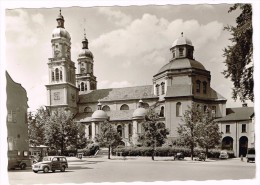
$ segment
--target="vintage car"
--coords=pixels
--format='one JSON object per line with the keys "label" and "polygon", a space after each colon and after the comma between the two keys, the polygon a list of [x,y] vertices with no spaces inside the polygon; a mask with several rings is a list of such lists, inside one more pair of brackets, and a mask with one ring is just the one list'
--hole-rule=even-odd
{"label": "vintage car", "polygon": [[38,173],[38,171],[44,171],[42,172],[46,173],[50,171],[55,172],[55,170],[61,170],[59,171],[64,172],[67,167],[68,169],[68,163],[66,157],[62,156],[45,156],[47,157],[43,157],[42,161],[34,164],[33,163],[32,168],[33,172]]}
{"label": "vintage car", "polygon": [[248,148],[247,155],[246,154],[247,162],[253,161],[252,162],[256,161],[255,160],[255,149],[253,148]]}
{"label": "vintage car", "polygon": [[32,161],[28,158],[13,158],[9,157],[8,160],[8,169],[18,169],[16,168],[23,170],[24,170],[28,167],[31,167],[32,163]]}
{"label": "vintage car", "polygon": [[220,153],[219,158],[222,159],[228,159],[229,157],[229,156],[226,150],[224,150],[220,151]]}

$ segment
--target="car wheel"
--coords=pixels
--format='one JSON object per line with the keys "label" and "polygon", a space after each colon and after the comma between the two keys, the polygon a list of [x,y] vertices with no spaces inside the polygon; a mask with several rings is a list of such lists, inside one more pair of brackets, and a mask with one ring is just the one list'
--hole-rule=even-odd
{"label": "car wheel", "polygon": [[49,168],[47,166],[43,168],[43,172],[45,173],[49,172]]}
{"label": "car wheel", "polygon": [[33,170],[34,173],[38,173],[38,171]]}
{"label": "car wheel", "polygon": [[27,164],[23,163],[20,165],[21,170],[25,170],[27,166],[25,165]]}
{"label": "car wheel", "polygon": [[53,174],[55,171],[56,170],[52,170]]}
{"label": "car wheel", "polygon": [[65,166],[62,166],[61,168],[61,172],[65,172]]}

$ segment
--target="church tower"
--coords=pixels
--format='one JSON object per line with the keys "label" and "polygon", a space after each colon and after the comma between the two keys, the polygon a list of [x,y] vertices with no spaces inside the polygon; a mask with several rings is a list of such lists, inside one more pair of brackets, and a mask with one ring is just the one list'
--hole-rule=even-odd
{"label": "church tower", "polygon": [[78,73],[76,76],[77,88],[78,86],[79,92],[80,94],[88,92],[91,90],[96,90],[97,88],[97,83],[96,78],[94,75],[93,68],[94,62],[93,57],[94,59],[92,52],[89,50],[88,45],[88,41],[86,37],[85,30],[84,31],[84,37],[82,41],[82,48],[78,56]]}
{"label": "church tower", "polygon": [[75,65],[73,61],[71,61],[71,38],[69,34],[64,27],[64,22],[65,22],[64,18],[61,14],[61,9],[60,13],[56,19],[57,21],[57,28],[53,29],[51,42],[52,46],[52,57],[48,60],[49,76],[49,83],[50,84],[46,85],[47,91],[47,106],[51,111],[58,108],[69,110],[74,113],[77,113],[77,108],[78,90],[76,86],[75,77]]}

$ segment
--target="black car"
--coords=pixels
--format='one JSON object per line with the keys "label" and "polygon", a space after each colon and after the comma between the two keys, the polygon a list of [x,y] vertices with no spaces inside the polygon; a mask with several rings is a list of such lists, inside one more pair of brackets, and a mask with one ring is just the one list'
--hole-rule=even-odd
{"label": "black car", "polygon": [[247,152],[246,159],[247,157],[247,162],[251,162],[250,161],[254,162],[255,160],[255,149],[253,148],[249,148]]}

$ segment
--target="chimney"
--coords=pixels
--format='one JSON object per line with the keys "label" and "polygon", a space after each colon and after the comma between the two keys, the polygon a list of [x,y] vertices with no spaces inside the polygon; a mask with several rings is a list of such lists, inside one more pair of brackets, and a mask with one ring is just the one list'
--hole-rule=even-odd
{"label": "chimney", "polygon": [[247,107],[247,103],[243,103],[242,106],[243,107]]}

